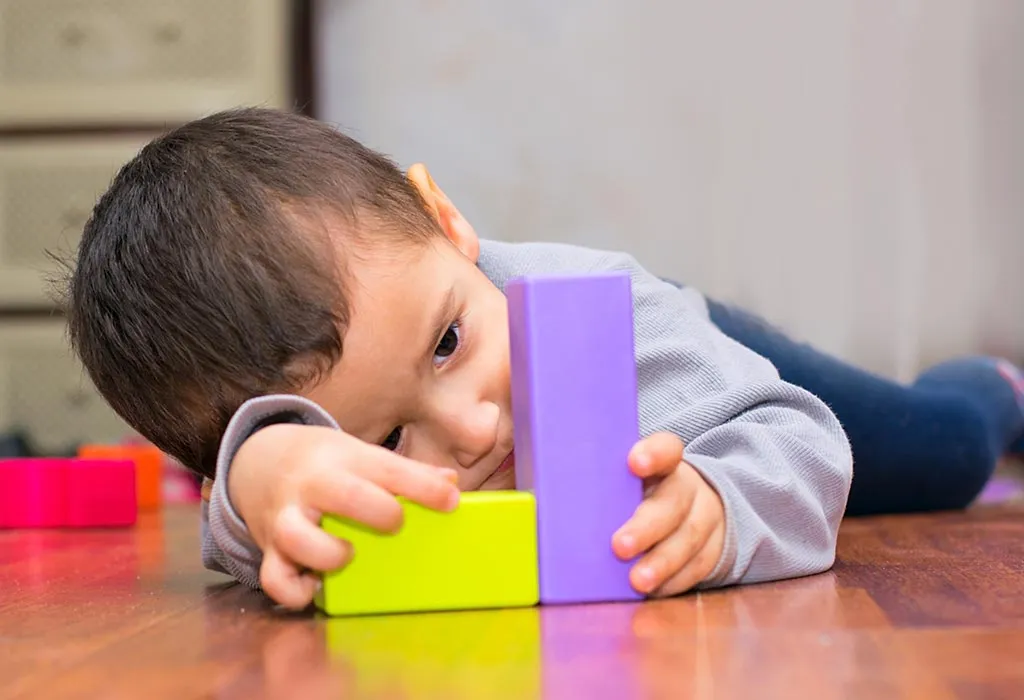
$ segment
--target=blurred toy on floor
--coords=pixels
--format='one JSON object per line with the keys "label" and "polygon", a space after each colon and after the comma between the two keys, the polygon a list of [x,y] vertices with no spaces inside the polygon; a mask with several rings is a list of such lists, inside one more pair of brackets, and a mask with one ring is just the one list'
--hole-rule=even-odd
{"label": "blurred toy on floor", "polygon": [[[163,502],[171,504],[182,503],[196,503],[200,501],[201,484],[202,480],[187,469],[171,456],[161,452],[162,462],[162,492]],[[120,444],[127,447],[135,447],[157,449],[150,442],[136,434],[130,434],[123,437]]]}
{"label": "blurred toy on floor", "polygon": [[0,434],[0,458],[24,458],[32,456],[32,452],[27,440],[26,436],[18,432],[12,432],[10,433]]}
{"label": "blurred toy on floor", "polygon": [[150,443],[134,434],[125,435],[118,443],[105,443],[70,445],[66,450],[46,452],[36,449],[30,437],[21,431],[0,432],[0,459],[13,459],[83,457],[111,459],[125,457],[135,461],[140,475],[140,509],[158,508],[161,504],[196,503],[200,501],[201,479],[184,468],[178,461],[162,452]]}

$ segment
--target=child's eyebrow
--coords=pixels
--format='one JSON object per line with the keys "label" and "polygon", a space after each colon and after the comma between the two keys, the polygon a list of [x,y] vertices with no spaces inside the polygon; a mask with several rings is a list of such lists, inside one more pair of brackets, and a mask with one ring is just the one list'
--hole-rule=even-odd
{"label": "child's eyebrow", "polygon": [[438,343],[450,324],[455,311],[455,296],[454,287],[450,287],[445,294],[435,314],[431,325],[432,333],[428,341],[429,344],[425,351],[424,355],[427,360],[432,359]]}

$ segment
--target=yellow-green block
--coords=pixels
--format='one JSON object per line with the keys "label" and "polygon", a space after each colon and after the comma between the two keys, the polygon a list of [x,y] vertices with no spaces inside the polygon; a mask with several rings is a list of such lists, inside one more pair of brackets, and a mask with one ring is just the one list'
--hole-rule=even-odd
{"label": "yellow-green block", "polygon": [[323,574],[323,585],[315,603],[327,615],[344,615],[535,606],[539,599],[536,520],[536,501],[531,493],[515,491],[463,492],[459,506],[453,513],[439,513],[400,498],[405,517],[402,529],[394,535],[382,534],[348,520],[325,515],[320,524],[327,532],[353,543],[354,559],[343,569]]}

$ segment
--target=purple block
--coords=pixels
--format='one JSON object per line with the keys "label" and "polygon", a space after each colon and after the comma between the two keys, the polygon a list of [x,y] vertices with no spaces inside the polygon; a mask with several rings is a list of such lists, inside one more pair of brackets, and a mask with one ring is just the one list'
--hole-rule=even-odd
{"label": "purple block", "polygon": [[625,272],[566,277],[532,277],[514,280],[507,285],[512,377],[512,406],[515,425],[517,488],[534,492],[537,504],[540,603],[548,604],[632,600],[642,598],[629,583],[630,562],[617,559],[611,548],[612,535],[631,517],[642,499],[642,481],[629,471],[626,457],[638,439],[637,390],[630,277]]}

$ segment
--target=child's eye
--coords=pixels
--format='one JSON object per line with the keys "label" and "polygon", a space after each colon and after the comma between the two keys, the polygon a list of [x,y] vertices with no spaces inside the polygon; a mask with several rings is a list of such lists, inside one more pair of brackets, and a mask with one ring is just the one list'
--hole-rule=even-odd
{"label": "child's eye", "polygon": [[451,356],[458,348],[460,340],[460,327],[458,323],[451,324],[438,344],[434,354],[435,361],[439,361]]}
{"label": "child's eye", "polygon": [[399,426],[394,429],[385,439],[380,445],[384,448],[395,452],[401,444],[402,428]]}

